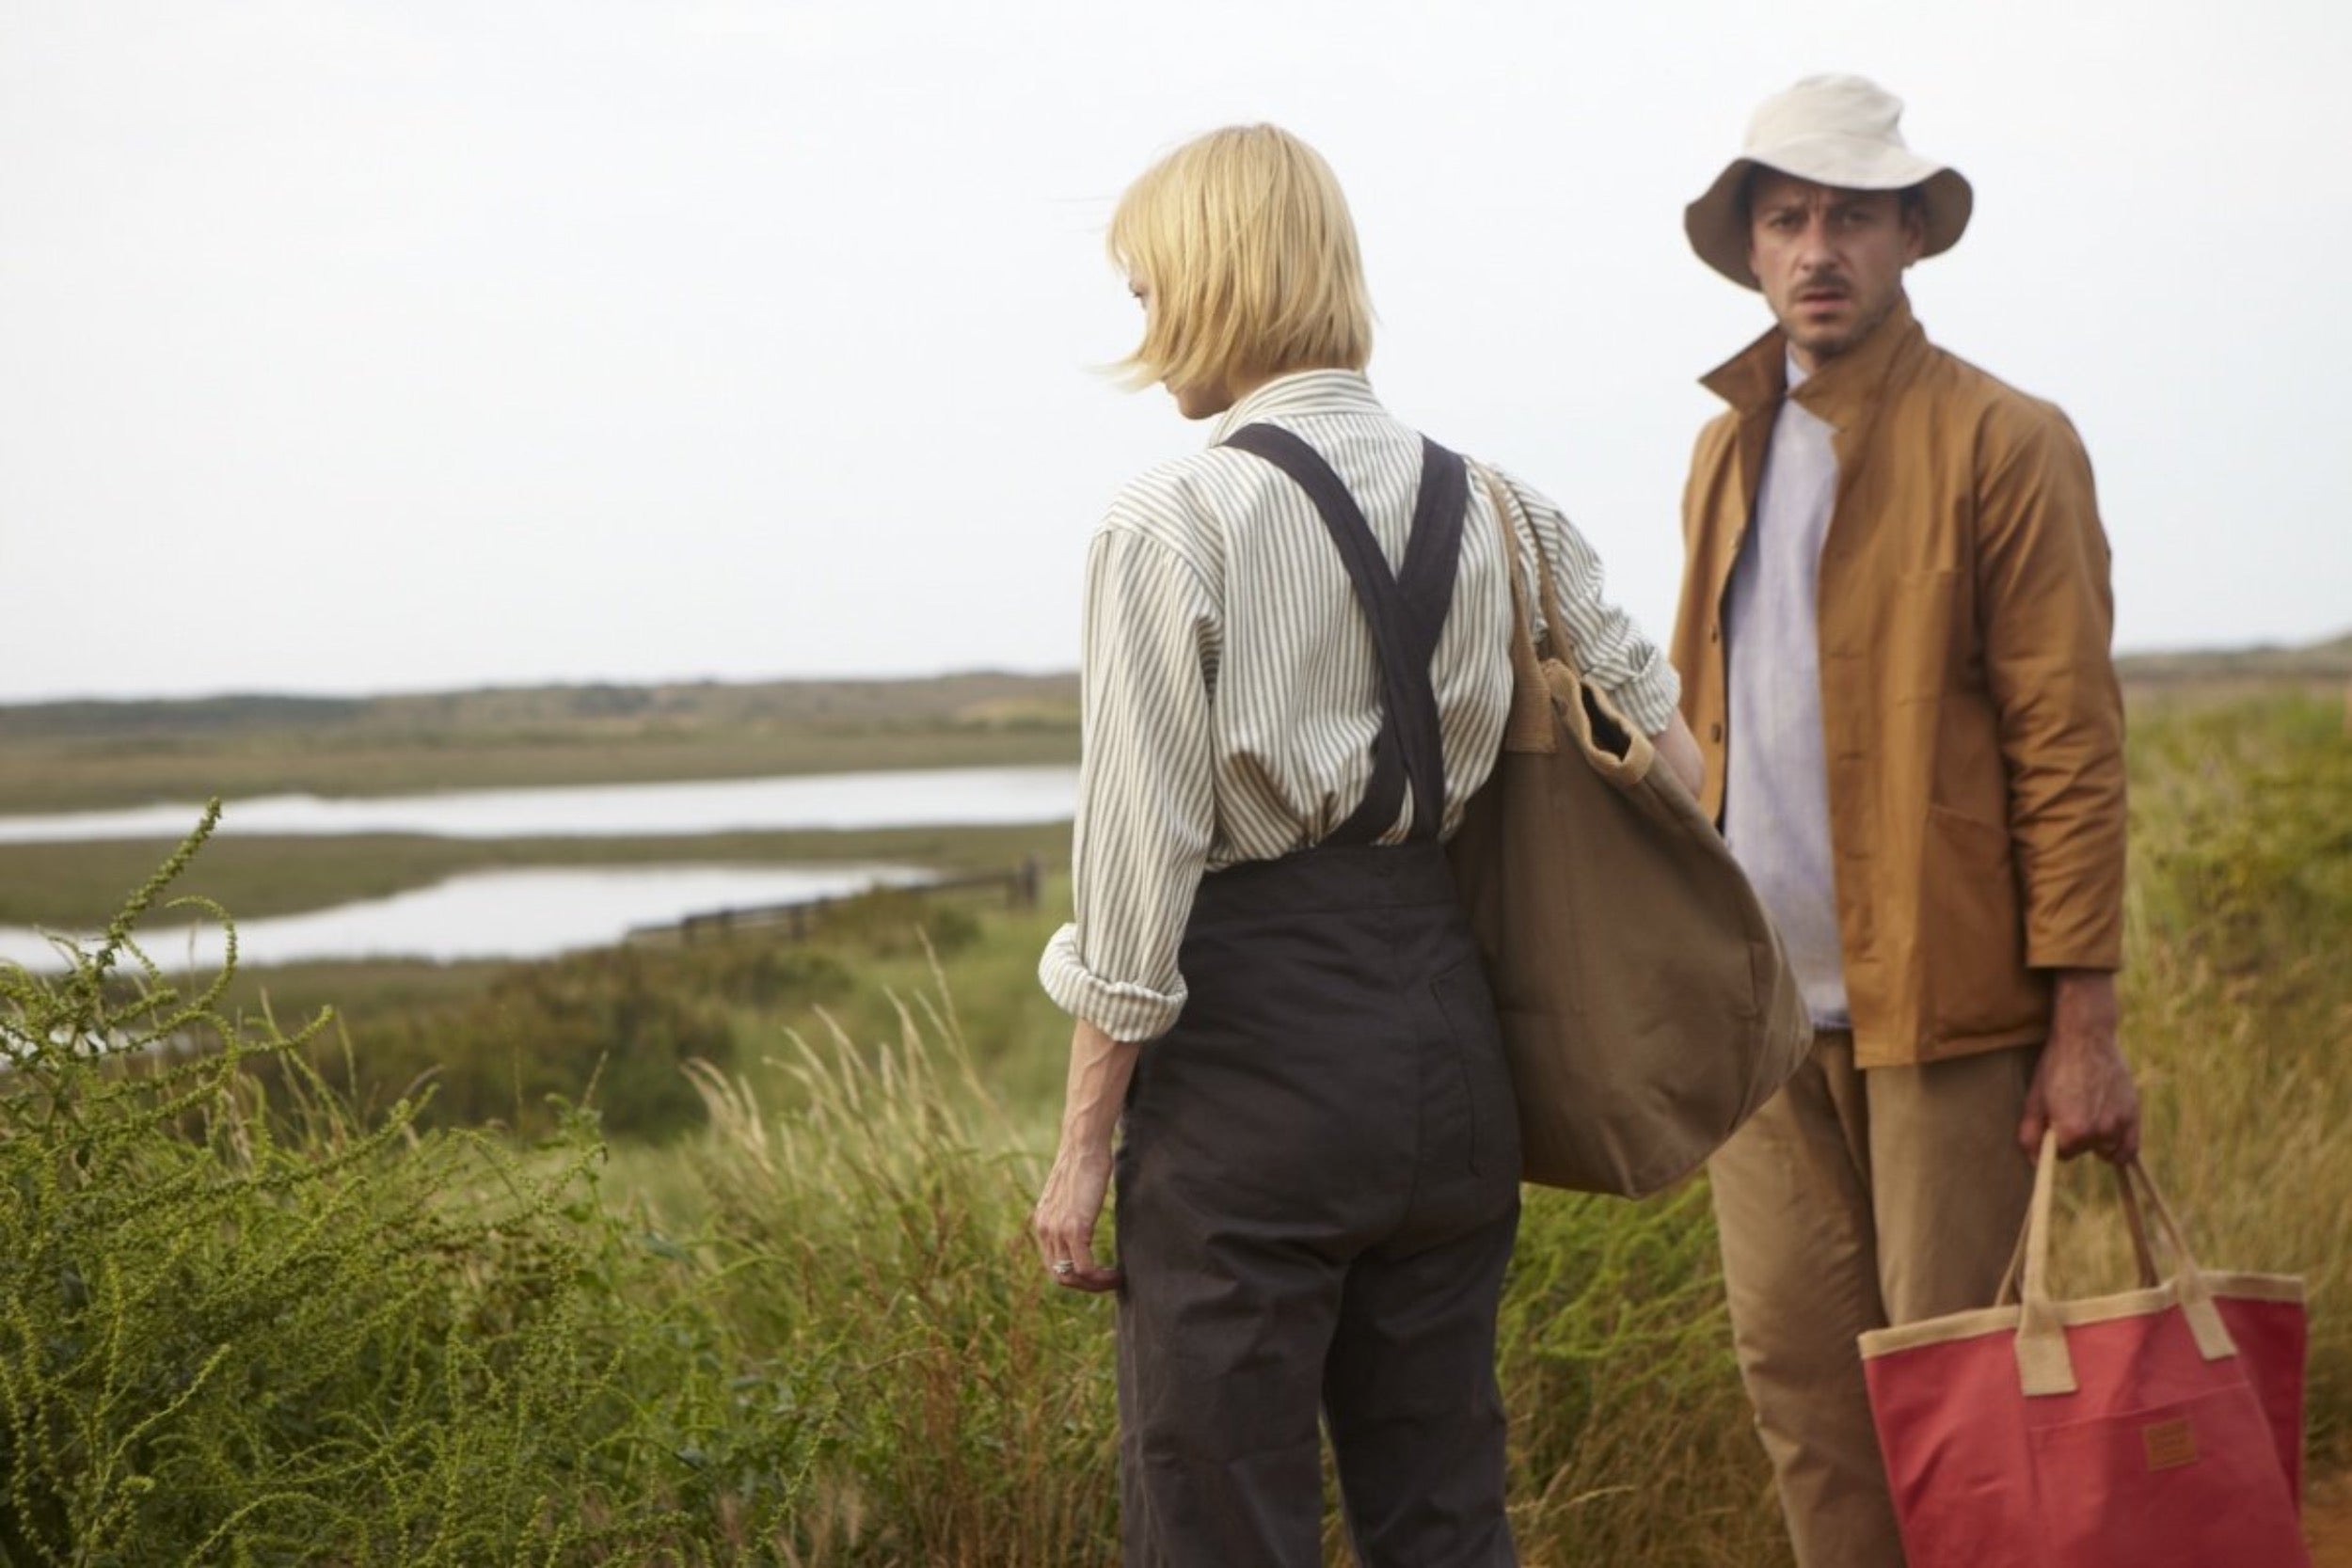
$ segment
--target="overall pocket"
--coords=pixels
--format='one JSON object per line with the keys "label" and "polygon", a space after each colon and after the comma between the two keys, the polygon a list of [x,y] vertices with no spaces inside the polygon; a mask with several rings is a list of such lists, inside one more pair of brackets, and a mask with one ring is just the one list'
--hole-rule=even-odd
{"label": "overall pocket", "polygon": [[1520,1155],[1517,1113],[1495,1006],[1482,964],[1472,958],[1441,972],[1430,982],[1459,1059],[1471,1119],[1470,1167],[1477,1172],[1518,1170]]}

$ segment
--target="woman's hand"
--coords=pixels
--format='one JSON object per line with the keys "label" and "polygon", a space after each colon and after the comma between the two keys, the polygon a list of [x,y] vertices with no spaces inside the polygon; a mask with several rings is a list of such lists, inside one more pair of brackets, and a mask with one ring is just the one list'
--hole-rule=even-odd
{"label": "woman's hand", "polygon": [[1672,716],[1667,729],[1651,737],[1655,751],[1694,800],[1702,793],[1704,782],[1704,762],[1699,747],[1681,714],[1677,712]]}
{"label": "woman's hand", "polygon": [[1057,1284],[1092,1293],[1116,1290],[1123,1278],[1117,1267],[1097,1263],[1092,1243],[1112,1176],[1112,1142],[1139,1047],[1114,1039],[1097,1026],[1081,1019],[1074,1027],[1060,1144],[1030,1221],[1044,1263]]}
{"label": "woman's hand", "polygon": [[1107,1142],[1100,1148],[1073,1146],[1066,1136],[1045,1182],[1032,1217],[1032,1227],[1041,1256],[1057,1285],[1095,1293],[1116,1289],[1122,1280],[1119,1269],[1096,1262],[1092,1240],[1109,1186],[1113,1162]]}

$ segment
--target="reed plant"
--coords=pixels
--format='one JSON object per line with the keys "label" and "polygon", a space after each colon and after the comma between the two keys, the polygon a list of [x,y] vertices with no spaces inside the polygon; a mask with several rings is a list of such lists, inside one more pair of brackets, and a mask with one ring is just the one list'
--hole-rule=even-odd
{"label": "reed plant", "polygon": [[796,1039],[788,1069],[801,1083],[795,1108],[779,1116],[763,1110],[748,1079],[698,1072],[712,1129],[696,1163],[708,1200],[707,1238],[725,1267],[720,1313],[802,1381],[801,1408],[820,1411],[827,1437],[802,1486],[801,1506],[771,1519],[763,1547],[789,1562],[1046,1565],[1114,1560],[1114,1426],[1106,1301],[1081,1302],[1047,1286],[1022,1229],[1036,1163],[1017,1150],[971,1068],[952,1014],[935,999],[919,1012],[901,1009],[898,1038],[869,1052],[838,1032],[815,1043]]}

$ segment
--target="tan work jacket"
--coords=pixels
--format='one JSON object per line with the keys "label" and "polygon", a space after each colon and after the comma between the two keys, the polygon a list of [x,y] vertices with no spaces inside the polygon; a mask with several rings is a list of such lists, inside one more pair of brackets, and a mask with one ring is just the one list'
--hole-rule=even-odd
{"label": "tan work jacket", "polygon": [[[1832,427],[1839,476],[1818,577],[1820,677],[1837,912],[1858,1064],[1870,1067],[1927,1061],[2042,1039],[2049,1021],[2049,970],[2120,968],[2125,829],[2122,702],[2109,654],[2112,621],[2109,561],[2086,454],[2066,417],[1932,345],[1901,302],[1860,347],[1826,361],[1793,395]],[[1774,329],[1703,381],[1732,406],[1701,432],[1685,497],[1686,568],[1672,654],[1683,678],[1682,709],[1708,759],[1704,806],[1721,821],[1727,745],[1727,671],[1721,619],[1725,588],[1755,505],[1772,428],[1786,391],[1786,340]]]}

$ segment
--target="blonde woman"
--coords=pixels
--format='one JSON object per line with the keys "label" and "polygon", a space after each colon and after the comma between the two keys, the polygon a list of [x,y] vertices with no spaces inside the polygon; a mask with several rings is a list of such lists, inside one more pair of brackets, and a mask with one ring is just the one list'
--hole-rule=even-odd
{"label": "blonde woman", "polygon": [[[1164,385],[1187,418],[1216,420],[1211,446],[1145,473],[1119,496],[1089,545],[1084,637],[1084,756],[1073,852],[1074,912],[1040,964],[1045,990],[1076,1019],[1059,1148],[1032,1220],[1044,1264],[1061,1286],[1117,1292],[1124,1530],[1128,1564],[1320,1564],[1319,1414],[1329,1429],[1357,1556],[1367,1565],[1489,1565],[1514,1560],[1503,1508],[1504,1421],[1492,1368],[1496,1307],[1518,1214],[1517,1122],[1488,991],[1439,847],[1496,760],[1510,689],[1508,578],[1492,506],[1461,460],[1388,416],[1366,382],[1372,321],[1351,218],[1333,175],[1312,150],[1276,127],[1220,130],[1179,149],[1137,179],[1117,206],[1108,245],[1146,315],[1134,378]],[[1517,500],[1559,581],[1583,665],[1687,768],[1696,752],[1675,715],[1676,677],[1657,649],[1602,598],[1598,561],[1550,502],[1517,486]],[[1118,1263],[1098,1260],[1093,1237],[1116,1164]]]}

